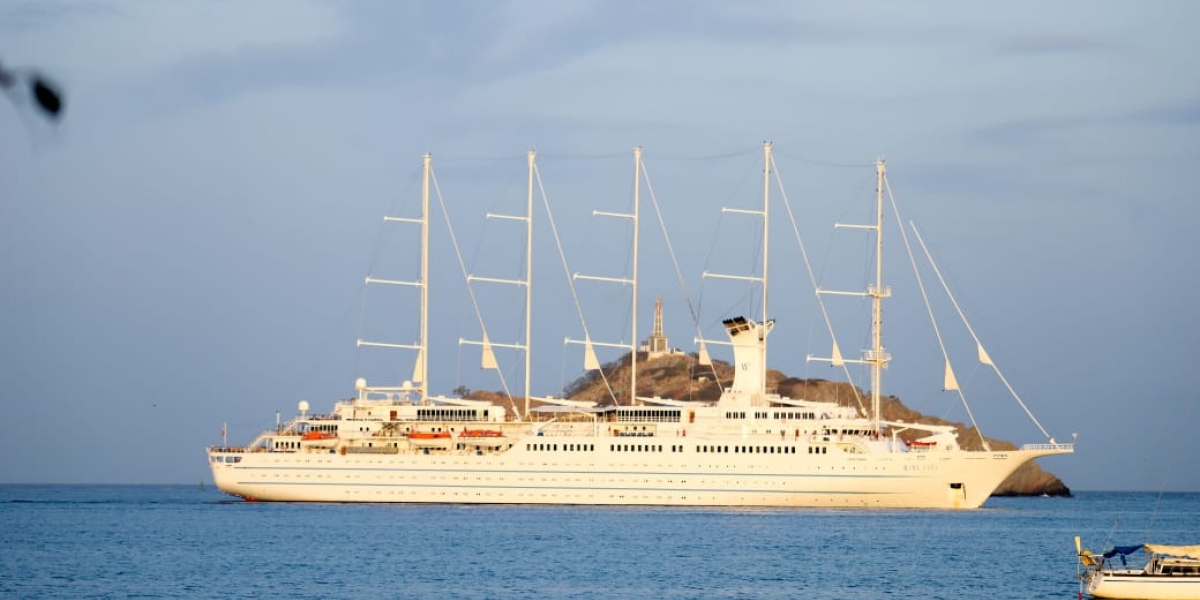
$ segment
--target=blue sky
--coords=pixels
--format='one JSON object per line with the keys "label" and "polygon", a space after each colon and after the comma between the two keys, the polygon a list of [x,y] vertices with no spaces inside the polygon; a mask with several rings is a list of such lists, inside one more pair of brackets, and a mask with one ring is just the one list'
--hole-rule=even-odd
{"label": "blue sky", "polygon": [[[627,230],[589,218],[592,209],[629,210],[632,147],[639,144],[705,335],[729,312],[752,311],[753,299],[698,274],[752,268],[750,221],[719,213],[722,206],[753,207],[761,198],[761,143],[772,140],[783,184],[823,283],[844,269],[861,276],[863,258],[848,258],[832,221],[862,221],[871,202],[875,158],[885,156],[900,209],[916,221],[990,353],[1044,426],[1061,441],[1078,432],[1078,453],[1042,462],[1074,489],[1200,489],[1196,457],[1198,328],[1189,311],[1200,288],[1192,159],[1200,153],[1200,89],[1193,32],[1200,8],[1189,2],[846,3],[542,2],[0,2],[0,62],[9,67],[37,67],[64,86],[68,111],[59,125],[46,124],[18,97],[0,104],[0,299],[0,396],[8,424],[0,446],[11,459],[0,466],[0,482],[195,482],[209,478],[202,453],[228,421],[231,441],[246,441],[305,398],[322,410],[353,393],[353,380],[379,360],[355,351],[353,340],[383,325],[361,286],[368,269],[390,269],[382,215],[413,210],[420,156],[429,151],[469,271],[496,277],[514,276],[520,236],[483,214],[522,211],[525,151],[534,148],[572,272],[618,275],[628,269]],[[444,224],[435,218],[431,390],[499,388],[457,338],[478,336]],[[775,207],[772,237],[793,247],[772,253],[773,367],[796,376],[838,377],[804,356],[829,352],[786,221]],[[580,332],[540,205],[535,233],[534,393],[553,394],[582,373],[578,350],[561,341]],[[939,350],[903,345],[902,339],[929,340],[925,317],[901,270],[887,324],[893,361],[883,388],[919,411],[965,421],[956,399],[942,393]],[[672,343],[692,351],[692,326],[652,212],[644,205],[640,319],[645,336],[654,296],[663,296]],[[971,401],[986,434],[1019,443],[1043,441],[1013,401],[985,386],[981,369],[960,365],[959,378],[983,388]],[[627,291],[581,286],[593,338],[628,341]],[[492,339],[514,340],[514,299],[499,290]],[[897,238],[889,237],[889,268],[907,263]]]}

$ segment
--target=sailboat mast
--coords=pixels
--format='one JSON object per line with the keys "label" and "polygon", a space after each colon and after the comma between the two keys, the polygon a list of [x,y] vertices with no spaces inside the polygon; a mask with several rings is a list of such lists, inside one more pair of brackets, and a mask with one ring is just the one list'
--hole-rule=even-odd
{"label": "sailboat mast", "polygon": [[642,146],[634,147],[635,171],[633,202],[633,230],[631,286],[631,356],[630,379],[630,405],[638,405],[637,396],[638,325],[637,311],[638,303],[638,258],[639,236],[640,206],[640,183],[642,168]]}
{"label": "sailboat mast", "polygon": [[524,418],[528,418],[530,409],[531,371],[531,308],[532,292],[531,288],[532,280],[532,226],[534,195],[535,150],[529,150],[527,154],[528,168],[526,227],[526,246],[525,285],[526,295],[525,302],[524,361]]}
{"label": "sailboat mast", "polygon": [[[762,335],[766,336],[768,324],[768,289],[769,223],[769,211],[770,203],[769,198],[772,142],[764,142],[763,197],[763,250],[761,306],[761,321],[763,325]],[[766,392],[767,354],[767,345],[764,339],[764,343],[759,344],[761,376],[760,380],[763,386],[762,392]]]}
{"label": "sailboat mast", "polygon": [[886,294],[882,283],[883,221],[883,187],[885,172],[885,160],[879,159],[876,164],[877,170],[876,217],[875,282],[871,289],[872,305],[872,356],[871,360],[872,374],[872,418],[875,422],[875,428],[879,426],[881,406],[881,375],[885,359],[882,341],[882,301]]}
{"label": "sailboat mast", "polygon": [[429,232],[429,211],[430,189],[431,163],[432,157],[430,153],[426,153],[423,157],[421,228],[420,306],[421,311],[418,358],[418,363],[415,375],[419,377],[420,389],[420,401],[423,406],[427,401],[428,394],[427,373],[428,308]]}

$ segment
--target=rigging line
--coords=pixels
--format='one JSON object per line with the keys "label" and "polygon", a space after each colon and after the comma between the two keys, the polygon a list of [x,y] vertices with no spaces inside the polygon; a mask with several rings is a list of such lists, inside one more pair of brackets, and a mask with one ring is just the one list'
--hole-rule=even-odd
{"label": "rigging line", "polygon": [[[456,154],[449,157],[439,156],[439,163],[448,163],[485,162],[508,163],[514,160],[516,156],[504,154],[498,155],[470,155]],[[524,154],[520,158],[525,159]]]}
{"label": "rigging line", "polygon": [[661,156],[656,153],[655,160],[676,161],[704,161],[725,159],[745,156],[753,154],[761,155],[762,151],[762,145],[744,149],[722,154],[712,155],[676,156]]}
{"label": "rigging line", "polygon": [[[480,254],[486,246],[487,238],[490,230],[485,226],[476,241],[472,257],[472,264],[477,266],[481,263],[479,262]],[[517,174],[510,174],[500,192],[493,199],[489,208],[494,208],[498,206],[501,199],[507,197],[509,192],[514,186],[514,184],[517,180]],[[501,371],[498,366],[496,369],[500,377],[504,393],[509,398],[510,404],[514,402],[510,391],[506,385]],[[461,382],[461,367],[462,346],[460,343],[459,348],[459,355],[460,359],[457,365],[458,371],[456,374]],[[471,285],[466,276],[464,266],[464,281],[470,290]],[[465,331],[466,323],[460,323],[461,327],[460,332]],[[478,305],[475,309],[478,316],[482,312]],[[514,403],[513,403],[514,413],[519,414]],[[446,217],[446,223],[450,222],[449,217]],[[460,299],[465,302],[467,299]]]}
{"label": "rigging line", "polygon": [[[1195,423],[1190,412],[1197,404],[1194,399],[1188,405],[1182,417],[1174,420],[1178,427],[1171,437],[1167,449],[1167,457],[1183,456],[1187,453],[1177,451],[1182,434],[1191,423]],[[1163,474],[1151,517],[1148,533],[1153,531],[1159,510],[1174,461],[1166,459],[1166,468]]]}
{"label": "rigging line", "polygon": [[[384,218],[377,227],[375,243],[368,264],[367,275],[360,286],[359,297],[359,306],[358,325],[356,329],[356,338],[361,340],[365,326],[365,318],[367,298],[366,289],[368,285],[367,280],[374,273],[380,259],[380,250],[385,229],[388,221]],[[415,184],[411,183],[417,178],[415,174],[409,177],[409,183],[403,189],[401,194],[397,195],[384,215],[392,213],[404,196],[403,192],[408,190]],[[354,363],[354,373],[360,373],[363,348],[360,344],[355,344]],[[417,169],[416,173],[421,172]]]}
{"label": "rigging line", "polygon": [[[560,236],[548,201],[543,182],[540,176],[540,170],[535,164],[534,172],[538,187],[548,219],[553,237],[557,248],[567,281],[585,337],[585,343],[590,344],[590,338],[576,286],[567,263]],[[616,395],[602,367],[599,371],[612,400],[616,404]]]}
{"label": "rigging line", "polygon": [[773,152],[773,154],[779,154],[786,158],[820,166],[842,168],[846,168],[857,169],[865,167],[875,167],[874,163],[851,163],[835,162],[810,158],[792,154],[785,151],[781,152]]}
{"label": "rigging line", "polygon": [[[324,346],[324,352],[320,351],[315,353],[307,367],[301,372],[301,376],[292,378],[292,398],[300,394],[300,381],[303,376],[310,376],[317,372],[318,367],[322,360],[320,355],[327,352],[336,343],[335,338],[345,334],[336,332],[336,326],[326,339]],[[356,303],[362,306],[362,298],[365,288],[365,284],[359,286],[358,292],[345,307],[341,315],[335,322],[343,326],[351,314]],[[357,363],[353,371],[357,373]],[[358,349],[356,344],[356,359]]]}
{"label": "rigging line", "polygon": [[[950,358],[924,282],[916,262],[912,247],[902,221],[890,184],[885,174],[884,184],[892,210],[897,223],[902,225],[898,229],[923,301],[948,372],[952,373]],[[991,451],[990,445],[984,436],[960,386],[955,382],[954,388],[978,436],[984,450]],[[916,233],[915,225],[910,219],[909,223]],[[932,259],[926,251],[927,258],[932,265]]]}
{"label": "rigging line", "polygon": [[[367,284],[364,278],[363,282],[360,286],[358,295],[359,299],[359,308],[357,332],[356,340],[361,338],[364,327],[366,307],[366,292]],[[363,347],[356,342],[354,356],[354,365],[353,369],[356,374],[361,373],[362,363],[361,363]]]}
{"label": "rigging line", "polygon": [[[1161,460],[1148,449],[1146,454],[1141,461],[1144,465],[1165,463],[1166,470],[1158,490],[1153,508],[1150,515],[1150,519],[1142,534],[1143,544],[1150,540],[1150,536],[1153,532],[1173,462],[1169,460]],[[1181,418],[1168,412],[1160,414],[1165,421],[1175,423],[1181,428],[1172,434],[1166,447],[1166,457],[1181,456],[1175,449],[1182,435],[1194,421],[1190,413],[1195,404],[1194,400]],[[1123,517],[1137,492],[1133,489],[1129,489],[1125,494],[1122,502],[1113,521],[1112,526],[1107,533],[1103,544],[1103,548],[1110,548],[1116,545],[1113,541],[1117,528],[1121,525]],[[1167,430],[1166,424],[1156,422],[1151,424],[1155,430]]]}
{"label": "rigging line", "polygon": [[[751,178],[761,175],[761,166],[757,166],[748,169],[732,187],[731,192],[726,194],[726,198],[735,198],[741,191],[741,190]],[[718,234],[722,229],[727,211],[723,209],[718,212],[718,220],[711,238],[716,239],[720,237]],[[709,244],[709,252],[704,262],[706,270],[712,266],[712,255],[717,249],[715,244]],[[727,156],[745,156],[753,152],[748,149]],[[763,147],[759,146],[757,152],[761,153]]]}
{"label": "rigging line", "polygon": [[[773,156],[771,167],[776,179],[793,234],[799,247],[803,261],[813,289],[828,332],[833,343],[836,347],[836,340],[831,319],[826,306],[819,292],[819,287],[805,246],[799,231],[798,224],[782,182],[781,177]],[[864,400],[857,386],[851,385],[855,399],[861,411],[866,412]],[[854,377],[850,374],[848,365],[844,362],[841,366],[843,373],[848,381],[853,381]]]}
{"label": "rigging line", "polygon": [[[734,313],[734,307],[746,299],[751,292],[747,291],[737,298],[723,310],[718,311],[718,315],[711,324],[718,324],[722,322],[723,316]],[[709,239],[719,239],[724,226],[726,211],[721,209],[718,214],[717,222]],[[708,253],[705,258],[704,264],[706,273],[713,263],[712,258],[718,248],[717,244],[713,243],[708,246]],[[702,312],[707,278],[702,276],[699,297],[697,301],[697,308],[698,314]],[[744,175],[732,189],[740,190],[752,174],[749,172]],[[730,156],[742,156],[750,154],[751,150],[744,150]],[[715,363],[712,363],[715,380],[719,383],[720,379],[715,370]],[[706,342],[704,336],[700,335],[697,341],[703,346]],[[762,151],[760,146],[757,151]],[[761,169],[756,171],[761,174]]]}
{"label": "rigging line", "polygon": [[[922,248],[933,270],[952,304],[967,330],[976,343],[978,348],[982,349],[983,345],[967,319],[933,259],[915,224],[910,221],[909,224]],[[1002,373],[997,365],[989,358],[988,362],[1002,383],[1043,435],[1053,443],[1053,439],[1029,409]]]}
{"label": "rigging line", "polygon": [[545,158],[565,160],[588,160],[607,159],[626,158],[627,154],[620,153],[598,154],[555,154],[539,152],[538,157]]}
{"label": "rigging line", "polygon": [[[703,336],[697,311],[692,303],[689,290],[685,280],[676,254],[663,218],[659,203],[653,189],[650,177],[643,160],[642,169],[642,174],[665,242],[669,253],[678,283],[681,289],[698,338]],[[717,376],[715,366],[710,362],[708,366],[712,371],[715,379]]]}
{"label": "rigging line", "polygon": [[[467,279],[468,275],[462,255],[448,212],[447,208],[434,172],[431,166],[430,171],[430,178],[442,212],[444,221],[462,274],[467,284],[467,290],[484,338],[487,339],[487,331],[479,304],[473,288]],[[498,376],[502,387],[515,413],[519,412],[517,408],[502,370],[497,369]]]}

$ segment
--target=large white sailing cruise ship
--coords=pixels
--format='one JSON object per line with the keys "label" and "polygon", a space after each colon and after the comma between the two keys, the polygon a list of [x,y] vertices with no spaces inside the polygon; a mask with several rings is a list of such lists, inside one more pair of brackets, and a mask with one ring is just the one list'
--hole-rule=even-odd
{"label": "large white sailing cruise ship", "polygon": [[[426,155],[422,216],[403,220],[422,226],[422,265],[420,281],[387,283],[414,286],[421,291],[422,331],[417,345],[414,381],[380,388],[358,379],[355,398],[337,403],[329,414],[312,414],[304,401],[296,417],[258,435],[248,446],[210,446],[207,453],[216,486],[225,493],[253,501],[468,503],[970,509],[980,507],[1006,477],[1023,464],[1038,457],[1073,452],[1073,445],[1049,441],[1012,450],[966,450],[952,427],[880,420],[880,372],[889,359],[882,346],[881,302],[888,294],[877,269],[875,282],[858,295],[868,297],[873,307],[872,346],[859,361],[842,358],[835,343],[831,361],[837,364],[860,362],[872,371],[871,411],[829,403],[781,397],[766,390],[766,343],[775,322],[766,318],[765,293],[761,321],[738,317],[723,321],[735,368],[733,380],[715,403],[635,397],[636,405],[603,406],[581,401],[545,399],[531,410],[526,390],[524,415],[491,403],[426,394],[427,259],[430,157]],[[878,163],[878,221],[870,226],[882,251],[884,167]],[[900,431],[921,431],[923,436],[906,444],[899,436]],[[637,351],[631,349],[632,387],[636,391]],[[764,184],[772,166],[769,143],[765,149]],[[529,153],[530,165],[530,219],[535,155]],[[484,334],[485,363],[492,351]]]}

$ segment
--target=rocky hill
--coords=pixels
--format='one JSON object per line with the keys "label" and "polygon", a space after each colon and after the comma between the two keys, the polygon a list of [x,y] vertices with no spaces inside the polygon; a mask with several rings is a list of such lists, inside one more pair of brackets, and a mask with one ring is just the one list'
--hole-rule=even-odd
{"label": "rocky hill", "polygon": [[[649,360],[640,357],[638,367],[638,396],[647,397],[656,396],[690,400],[713,401],[719,398],[722,387],[732,382],[733,370],[728,363],[713,361],[713,367],[701,367],[693,356],[676,354]],[[620,360],[604,365],[601,371],[593,371],[569,385],[563,392],[570,399],[595,401],[601,405],[612,404],[614,396],[619,404],[629,404],[629,354]],[[816,379],[800,379],[787,376],[778,371],[768,370],[767,387],[787,397],[836,402],[841,405],[859,407],[859,398],[868,403],[870,398],[850,384]],[[1044,495],[1057,496],[1071,496],[1070,490],[1059,478],[1043,470],[1034,462],[1027,462],[1004,481],[994,494],[1000,496]],[[954,426],[958,431],[960,444],[967,449],[982,449],[979,433],[965,425],[923,415],[906,407],[895,397],[885,396],[882,405],[882,419]],[[1017,448],[1010,442],[987,437],[990,447],[995,450],[1012,450]],[[470,397],[498,401],[498,395],[477,391]],[[907,441],[919,436],[919,432],[902,432],[899,437]]]}

